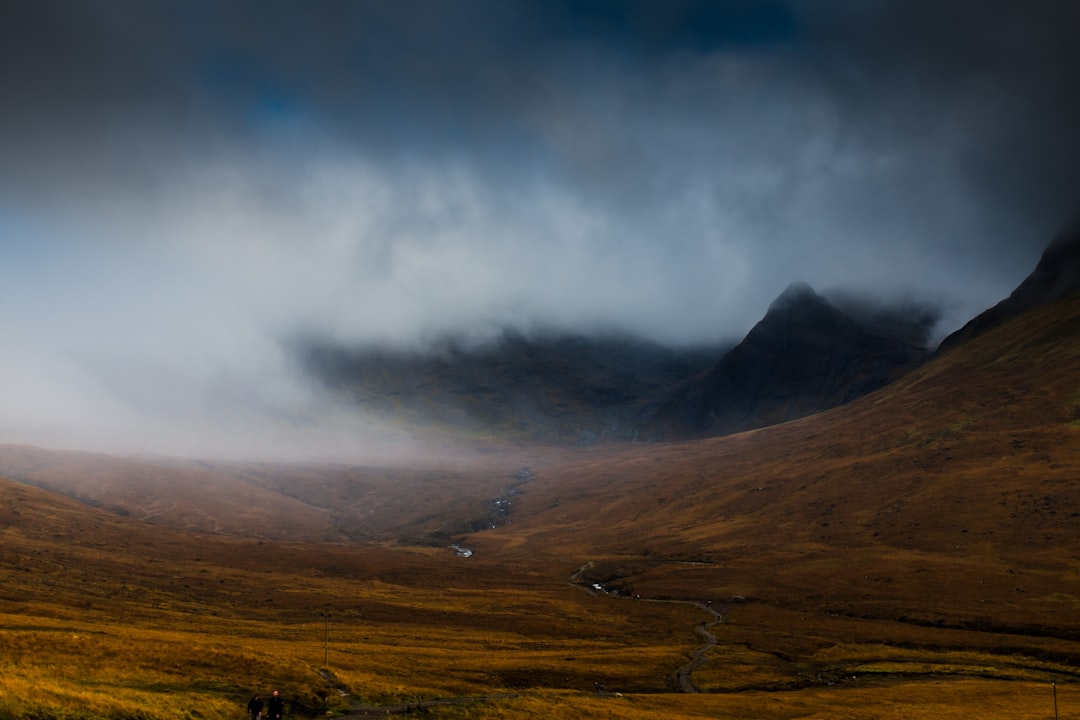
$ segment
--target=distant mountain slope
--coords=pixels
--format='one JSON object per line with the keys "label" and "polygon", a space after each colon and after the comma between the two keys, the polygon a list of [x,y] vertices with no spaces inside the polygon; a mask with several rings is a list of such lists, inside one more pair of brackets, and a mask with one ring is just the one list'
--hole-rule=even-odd
{"label": "distant mountain slope", "polygon": [[[413,457],[411,467],[206,462],[157,458],[132,458],[0,444],[0,477],[64,495],[116,516],[196,533],[241,536],[301,542],[384,539],[391,538],[427,542],[500,522],[504,508],[493,504],[520,483],[525,463],[540,460],[535,452],[528,458],[481,449],[455,457],[448,449],[437,466],[430,458]],[[488,461],[487,451],[496,457]]]}
{"label": "distant mountain slope", "polygon": [[239,467],[188,461],[125,458],[93,453],[48,450],[36,447],[0,444],[0,476],[62,494],[117,515],[196,532],[302,539],[341,539],[341,535],[335,531],[331,512],[287,493],[281,493],[257,483]]}
{"label": "distant mountain slope", "polygon": [[885,385],[925,358],[926,350],[911,341],[907,332],[846,314],[804,284],[793,284],[773,302],[764,318],[708,372],[682,385],[642,427],[642,435],[649,439],[672,439],[726,434],[788,421],[841,405]]}
{"label": "distant mountain slope", "polygon": [[496,340],[474,348],[450,341],[422,352],[398,352],[382,349],[348,348],[328,343],[309,343],[302,360],[310,375],[360,409],[428,430],[444,430],[450,433],[566,443],[632,436],[634,424],[639,418],[652,412],[678,383],[710,367],[729,346],[718,345],[679,350],[628,337],[589,338],[562,334],[528,336],[508,331]]}

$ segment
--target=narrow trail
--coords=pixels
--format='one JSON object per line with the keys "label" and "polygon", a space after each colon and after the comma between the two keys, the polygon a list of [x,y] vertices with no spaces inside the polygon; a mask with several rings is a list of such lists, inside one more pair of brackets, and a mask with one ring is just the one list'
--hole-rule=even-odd
{"label": "narrow trail", "polygon": [[712,608],[702,603],[691,603],[709,613],[713,616],[714,620],[710,623],[703,621],[693,629],[705,641],[703,645],[693,652],[691,662],[677,670],[674,677],[680,690],[685,693],[696,693],[700,691],[692,684],[691,676],[693,672],[707,661],[706,654],[716,646],[717,642],[716,637],[710,632],[709,628],[723,621],[723,616]]}
{"label": "narrow trail", "polygon": [[[674,682],[680,691],[686,693],[696,693],[700,692],[694,685],[692,681],[692,673],[709,659],[706,656],[709,651],[716,647],[717,643],[716,637],[708,629],[723,622],[723,615],[712,608],[709,604],[687,600],[659,599],[646,598],[636,600],[637,602],[672,603],[690,605],[699,608],[713,617],[712,622],[703,621],[694,627],[694,631],[705,643],[693,652],[691,662],[677,669],[673,675]],[[582,584],[581,578],[585,571],[592,568],[594,564],[590,561],[582,565],[569,579],[569,583],[593,595],[597,595],[601,593],[588,585]]]}

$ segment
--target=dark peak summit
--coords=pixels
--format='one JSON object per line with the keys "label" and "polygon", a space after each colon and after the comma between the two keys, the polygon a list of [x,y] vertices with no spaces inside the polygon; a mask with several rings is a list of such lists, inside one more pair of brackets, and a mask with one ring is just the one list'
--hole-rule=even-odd
{"label": "dark peak summit", "polygon": [[769,305],[769,312],[785,310],[793,306],[800,306],[809,303],[827,303],[824,298],[819,295],[807,284],[803,282],[793,282]]}
{"label": "dark peak summit", "polygon": [[944,340],[938,349],[940,353],[964,342],[1035,306],[1049,303],[1062,298],[1080,289],[1080,218],[1070,223],[1047,247],[1035,269],[1016,289],[1009,297],[977,316]]}
{"label": "dark peak summit", "polygon": [[802,417],[840,405],[880,387],[920,362],[926,351],[876,325],[850,317],[804,283],[793,283],[771,304],[767,313],[738,345],[730,351],[707,373],[681,387],[646,423],[642,435],[655,439],[726,434]]}
{"label": "dark peak summit", "polygon": [[839,310],[805,283],[793,283],[771,303],[765,315],[746,337],[741,345],[759,346],[762,352],[788,353],[792,347],[822,344],[822,349],[834,343],[839,337],[850,336],[859,332],[855,322]]}
{"label": "dark peak summit", "polygon": [[839,326],[851,324],[851,320],[804,282],[791,283],[770,305],[765,315],[753,329],[747,339],[768,336],[778,341],[781,335],[797,334],[810,330],[814,335],[818,335],[820,330],[827,327],[833,332],[844,332]]}

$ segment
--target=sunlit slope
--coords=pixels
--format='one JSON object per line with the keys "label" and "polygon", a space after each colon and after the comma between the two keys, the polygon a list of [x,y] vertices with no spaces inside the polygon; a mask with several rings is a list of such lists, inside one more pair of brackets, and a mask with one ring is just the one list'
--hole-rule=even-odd
{"label": "sunlit slope", "polygon": [[204,463],[121,458],[95,453],[53,451],[34,447],[3,445],[0,449],[0,475],[68,495],[89,505],[163,525],[206,532],[315,539],[333,537],[332,521],[327,511],[295,497],[283,496],[272,488],[262,487],[240,472],[227,472]]}
{"label": "sunlit slope", "polygon": [[0,445],[0,476],[59,492],[113,513],[164,526],[207,533],[303,542],[395,539],[427,544],[449,544],[451,536],[496,523],[500,516],[491,503],[518,481],[524,465],[543,457],[544,451],[490,451],[474,449],[466,455],[445,452],[438,463],[427,457],[409,457],[387,465],[235,463],[116,457],[93,453],[58,451],[26,446]]}
{"label": "sunlit slope", "polygon": [[595,577],[644,592],[700,597],[750,597],[930,621],[943,614],[958,621],[1030,626],[1048,623],[1072,633],[1080,630],[1080,390],[1080,295],[1034,309],[952,350],[894,384],[851,405],[796,422],[729,437],[690,443],[597,449],[581,453],[574,463],[539,474],[519,500],[513,525],[469,540],[481,549],[511,557],[542,553],[598,561]]}

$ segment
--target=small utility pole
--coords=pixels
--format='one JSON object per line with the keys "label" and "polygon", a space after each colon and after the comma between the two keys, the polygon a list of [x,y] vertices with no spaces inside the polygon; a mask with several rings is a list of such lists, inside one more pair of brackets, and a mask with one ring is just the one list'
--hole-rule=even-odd
{"label": "small utility pole", "polygon": [[328,667],[328,625],[331,614],[329,613],[323,613],[321,612],[318,614],[324,618],[324,667]]}
{"label": "small utility pole", "polygon": [[1056,682],[1052,682],[1053,693],[1054,705],[1055,716],[1055,720],[1058,720],[1058,708],[1056,690]]}

